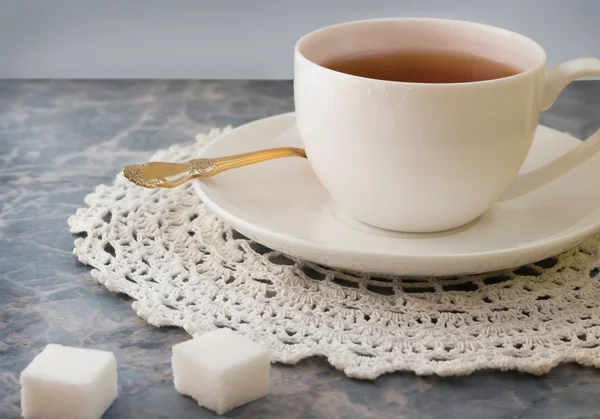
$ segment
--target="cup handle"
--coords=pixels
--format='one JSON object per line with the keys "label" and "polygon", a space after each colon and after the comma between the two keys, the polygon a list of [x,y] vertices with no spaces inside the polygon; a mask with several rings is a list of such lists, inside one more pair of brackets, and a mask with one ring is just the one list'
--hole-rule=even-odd
{"label": "cup handle", "polygon": [[[541,187],[581,164],[600,150],[600,130],[598,130],[577,147],[554,160],[538,168],[518,176],[500,198],[499,201],[505,201],[523,195]],[[592,58],[580,58],[559,64],[548,71],[546,84],[541,103],[543,111],[550,108],[554,103],[562,90],[571,82],[581,77],[594,76],[600,77],[600,60]]]}

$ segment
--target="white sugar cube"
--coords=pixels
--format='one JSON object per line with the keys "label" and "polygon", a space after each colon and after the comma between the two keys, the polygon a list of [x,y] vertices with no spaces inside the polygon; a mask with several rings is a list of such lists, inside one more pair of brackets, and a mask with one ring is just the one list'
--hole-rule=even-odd
{"label": "white sugar cube", "polygon": [[244,404],[262,397],[268,394],[270,365],[269,352],[264,348],[250,339],[229,329],[224,328],[216,331],[210,332],[173,346],[172,363],[175,387],[178,392],[192,397],[202,406],[221,414]]}
{"label": "white sugar cube", "polygon": [[71,347],[54,344],[48,344],[22,372],[20,378],[22,415],[26,418],[65,419],[99,419],[117,397],[117,381],[116,360],[113,353],[104,351]]}

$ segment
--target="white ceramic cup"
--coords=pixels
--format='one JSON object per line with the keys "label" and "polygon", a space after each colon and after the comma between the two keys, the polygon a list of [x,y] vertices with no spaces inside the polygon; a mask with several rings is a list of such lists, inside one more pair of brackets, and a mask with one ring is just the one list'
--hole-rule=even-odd
{"label": "white ceramic cup", "polygon": [[[572,152],[541,168],[523,175],[517,175],[530,149],[541,112],[551,106],[563,88],[573,80],[585,76],[600,76],[600,61],[592,58],[575,59],[546,70],[546,53],[541,46],[529,38],[506,30],[471,22],[437,19],[400,18],[349,22],[319,29],[302,37],[296,44],[294,86],[297,125],[310,163],[320,181],[340,208],[359,221],[379,228],[408,232],[433,232],[457,228],[474,220],[483,214],[497,201],[518,196],[539,187],[576,166],[596,151],[600,145],[600,136],[584,142]],[[353,55],[364,55],[401,49],[466,52],[512,65],[521,70],[518,74],[503,78],[477,82],[438,84],[397,82],[366,78],[333,71],[320,65],[330,60]]]}

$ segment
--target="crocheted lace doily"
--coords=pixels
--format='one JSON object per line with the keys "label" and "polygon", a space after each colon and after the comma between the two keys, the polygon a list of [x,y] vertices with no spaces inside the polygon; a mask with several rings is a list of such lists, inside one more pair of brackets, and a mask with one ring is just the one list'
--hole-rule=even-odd
{"label": "crocheted lace doily", "polygon": [[[134,299],[132,306],[139,316],[154,326],[180,326],[193,336],[220,327],[232,328],[270,347],[273,361],[291,364],[310,356],[324,356],[335,367],[349,376],[370,379],[387,372],[407,370],[420,374],[461,375],[480,369],[518,370],[538,374],[545,373],[560,362],[570,361],[600,367],[600,337],[599,236],[589,239],[578,247],[559,256],[514,270],[484,275],[440,279],[373,276],[327,268],[272,251],[232,230],[208,210],[189,184],[170,190],[158,189],[150,190],[134,186],[119,174],[112,186],[101,185],[84,200],[87,205],[69,219],[70,230],[79,236],[75,241],[74,253],[81,262],[92,267],[92,276],[111,291],[127,294]],[[192,158],[202,144],[220,134],[216,130],[207,135],[199,135],[194,143],[159,151],[152,160],[181,161]]]}

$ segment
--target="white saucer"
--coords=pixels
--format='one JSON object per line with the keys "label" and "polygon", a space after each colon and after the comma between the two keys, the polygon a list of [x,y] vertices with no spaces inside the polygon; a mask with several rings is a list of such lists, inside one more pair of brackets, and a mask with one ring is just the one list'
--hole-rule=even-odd
{"label": "white saucer", "polygon": [[[327,194],[313,173],[307,160],[298,158],[283,158],[237,169],[206,179],[194,181],[194,185],[205,204],[224,221],[244,235],[268,247],[299,258],[329,266],[374,273],[417,276],[428,275],[440,276],[488,272],[532,263],[557,254],[574,246],[600,229],[600,192],[597,187],[600,176],[600,153],[574,170],[531,194],[497,204],[478,220],[456,231],[434,234],[406,234],[380,230],[363,224],[347,216],[332,204]],[[235,129],[212,142],[201,153],[202,157],[222,156],[265,148],[291,145],[300,146],[293,112],[256,121]],[[522,171],[529,171],[576,147],[580,140],[544,126],[539,125],[533,147]]]}

